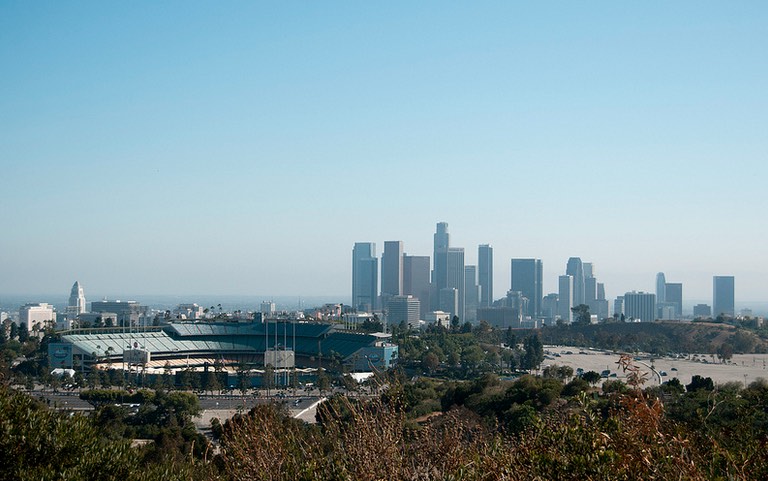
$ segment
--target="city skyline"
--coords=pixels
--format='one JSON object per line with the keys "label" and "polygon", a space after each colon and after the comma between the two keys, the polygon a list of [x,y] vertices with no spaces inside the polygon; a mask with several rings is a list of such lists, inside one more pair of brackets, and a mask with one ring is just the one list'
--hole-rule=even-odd
{"label": "city skyline", "polygon": [[0,295],[47,296],[78,280],[97,296],[184,295],[324,296],[349,299],[351,246],[360,241],[376,242],[381,255],[386,240],[400,240],[409,256],[433,256],[435,222],[450,223],[451,245],[465,249],[464,265],[478,266],[478,244],[492,245],[494,298],[502,298],[509,287],[511,258],[542,259],[543,295],[555,292],[570,256],[594,263],[609,300],[632,290],[654,292],[657,271],[682,284],[685,299],[711,302],[713,276],[736,277],[735,303],[768,302],[768,252],[761,243],[768,229],[760,220],[768,207],[761,181],[768,176],[768,110],[767,5],[763,2],[646,4],[518,4],[509,2],[348,4],[192,4],[174,1],[129,8],[121,5],[6,2],[0,5],[0,112],[0,166],[3,194],[0,198]]}

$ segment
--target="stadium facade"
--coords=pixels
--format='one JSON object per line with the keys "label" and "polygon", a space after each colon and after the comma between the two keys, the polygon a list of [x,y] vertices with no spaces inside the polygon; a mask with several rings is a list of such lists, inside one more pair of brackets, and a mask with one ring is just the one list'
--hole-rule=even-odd
{"label": "stadium facade", "polygon": [[132,364],[141,364],[141,368],[149,372],[167,369],[205,369],[216,364],[224,367],[245,366],[249,369],[263,367],[266,360],[275,359],[273,352],[278,351],[290,352],[291,368],[312,369],[345,366],[347,370],[365,372],[389,369],[398,359],[398,347],[390,341],[388,334],[365,334],[343,330],[331,324],[280,320],[259,322],[213,322],[199,321],[173,322],[165,326],[135,329],[121,328],[102,328],[74,330],[61,332],[61,341],[49,344],[48,352],[51,368],[69,368],[82,370],[116,368],[130,369]]}

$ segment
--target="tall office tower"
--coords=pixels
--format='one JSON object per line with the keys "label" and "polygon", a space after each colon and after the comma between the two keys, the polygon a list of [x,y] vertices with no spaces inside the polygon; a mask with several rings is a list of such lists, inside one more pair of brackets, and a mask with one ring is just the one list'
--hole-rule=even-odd
{"label": "tall office tower", "polygon": [[459,293],[457,288],[441,288],[438,293],[438,310],[448,313],[452,316],[458,316],[459,304]]}
{"label": "tall office tower", "polygon": [[478,246],[478,283],[481,289],[480,294],[480,305],[483,307],[489,307],[493,302],[493,249],[489,244],[484,244]]}
{"label": "tall office tower", "polygon": [[535,319],[541,315],[542,283],[542,261],[539,259],[511,259],[511,291],[519,291],[529,300],[527,311],[522,313]]}
{"label": "tall office tower", "polygon": [[464,248],[454,248],[450,247],[450,243],[448,229],[448,223],[441,222],[436,224],[436,232],[434,235],[434,269],[432,279],[434,292],[438,295],[438,302],[442,290],[448,288],[455,288],[458,292],[458,309],[454,311],[454,315],[458,315],[462,322],[465,320],[465,305],[464,252]]}
{"label": "tall office tower", "polygon": [[713,276],[713,304],[712,314],[715,318],[720,315],[730,316],[734,316],[735,312],[735,281],[734,276]]}
{"label": "tall office tower", "polygon": [[674,314],[672,319],[680,319],[682,316],[682,283],[665,283],[665,303],[674,306]]}
{"label": "tall office tower", "polygon": [[599,320],[605,319],[610,317],[609,301],[605,298],[605,288],[604,283],[597,283],[597,298],[595,301],[595,305],[596,307],[593,313],[597,315]]}
{"label": "tall office tower", "polygon": [[465,268],[465,286],[464,290],[465,294],[465,320],[474,324],[477,320],[477,311],[481,295],[481,288],[477,282],[477,267],[473,265],[467,265]]}
{"label": "tall office tower", "polygon": [[455,248],[449,247],[447,251],[447,263],[446,282],[445,287],[450,288],[456,288],[458,292],[458,315],[462,322],[466,321],[465,302],[465,279],[464,248]]}
{"label": "tall office tower", "polygon": [[84,290],[77,280],[72,287],[66,311],[67,315],[73,318],[85,312],[86,312],[86,300],[84,294]]}
{"label": "tall office tower", "polygon": [[583,266],[581,259],[577,257],[570,257],[567,264],[566,275],[573,276],[573,303],[576,305],[584,304],[585,302],[584,275]]}
{"label": "tall office tower", "polygon": [[609,312],[609,304],[608,300],[604,299],[598,299],[594,301],[594,308],[590,308],[590,313],[597,316],[598,320],[602,320],[610,317]]}
{"label": "tall office tower", "polygon": [[593,267],[594,269],[593,263],[589,262],[583,262],[582,265],[583,272],[585,279],[591,277],[595,277]]}
{"label": "tall office tower", "polygon": [[436,232],[433,237],[434,241],[434,253],[437,253],[438,250],[442,250],[447,249],[450,245],[448,229],[448,223],[444,222],[440,222],[436,224]]}
{"label": "tall office tower", "polygon": [[574,280],[573,276],[567,275],[559,276],[558,313],[561,320],[567,323],[571,323],[573,319],[573,314],[570,308],[574,307]]}
{"label": "tall office tower", "polygon": [[558,301],[559,297],[557,293],[551,293],[543,297],[542,301],[541,310],[541,315],[544,319],[546,325],[550,325],[554,323],[554,320],[558,313]]}
{"label": "tall office tower", "polygon": [[656,274],[656,297],[658,303],[662,303],[666,302],[666,284],[665,275],[662,271]]}
{"label": "tall office tower", "polygon": [[412,295],[420,301],[420,315],[421,319],[426,319],[426,315],[430,310],[431,301],[430,292],[430,256],[415,256],[403,255],[403,295]]}
{"label": "tall office tower", "polygon": [[619,317],[624,314],[624,296],[617,296],[614,301],[614,306],[613,313],[614,311],[614,316]]}
{"label": "tall office tower", "polygon": [[597,281],[595,277],[590,276],[585,278],[584,286],[585,290],[585,303],[589,306],[592,311],[594,310],[595,302],[597,299]]}
{"label": "tall office tower", "polygon": [[624,313],[626,318],[644,322],[655,321],[657,312],[656,299],[656,294],[641,292],[633,292],[624,293]]}
{"label": "tall office tower", "polygon": [[373,311],[376,307],[376,302],[378,291],[378,259],[375,253],[375,243],[355,243],[353,248],[352,283],[352,306],[358,310],[369,311]]}
{"label": "tall office tower", "polygon": [[440,310],[439,304],[440,290],[446,287],[444,278],[447,271],[447,251],[449,247],[450,240],[448,230],[448,223],[439,221],[436,225],[436,231],[433,237],[433,264],[431,277],[432,281],[431,293],[432,295],[432,310]]}
{"label": "tall office tower", "polygon": [[403,294],[403,241],[385,241],[381,262],[381,287],[382,305],[386,305],[386,299],[389,297]]}
{"label": "tall office tower", "polygon": [[418,299],[410,295],[399,295],[388,298],[387,311],[387,323],[390,325],[396,325],[403,321],[412,326],[417,326],[420,316],[420,303]]}

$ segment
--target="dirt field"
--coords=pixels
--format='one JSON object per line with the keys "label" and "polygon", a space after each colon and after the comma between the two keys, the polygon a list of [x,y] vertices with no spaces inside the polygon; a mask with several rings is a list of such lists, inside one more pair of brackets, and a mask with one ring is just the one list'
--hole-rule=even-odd
{"label": "dirt field", "polygon": [[[697,374],[706,377],[711,377],[716,385],[730,382],[749,383],[759,378],[768,379],[768,354],[735,355],[727,364],[720,363],[716,356],[705,355],[693,356],[689,359],[663,358],[653,358],[645,353],[633,356],[639,359],[636,363],[649,373],[649,385],[658,384],[660,375],[666,373],[660,380],[665,381],[675,377],[684,385],[690,383],[692,376]],[[625,376],[618,367],[619,353],[583,349],[566,346],[545,346],[545,360],[542,366],[555,365],[569,366],[576,370],[580,368],[586,371],[594,371],[601,373],[608,369],[612,374],[616,374],[615,378],[624,380]],[[655,368],[656,373],[652,373],[651,366]]]}

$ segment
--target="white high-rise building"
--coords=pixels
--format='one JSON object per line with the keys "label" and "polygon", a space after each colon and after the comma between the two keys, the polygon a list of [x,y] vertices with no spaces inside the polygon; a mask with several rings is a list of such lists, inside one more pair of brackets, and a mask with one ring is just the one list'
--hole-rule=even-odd
{"label": "white high-rise building", "polygon": [[264,315],[270,316],[274,314],[276,311],[276,304],[272,301],[262,301],[260,307],[260,313]]}
{"label": "white high-rise building", "polygon": [[626,292],[624,296],[624,313],[627,318],[637,321],[649,322],[654,321],[657,317],[656,295],[651,293],[637,292]]}
{"label": "white high-rise building", "polygon": [[72,287],[66,311],[68,317],[73,318],[77,317],[78,315],[86,312],[86,301],[83,288],[77,280]]}
{"label": "white high-rise building", "polygon": [[558,278],[559,293],[558,294],[558,313],[562,321],[568,323],[572,323],[573,319],[573,313],[571,309],[574,305],[574,278],[570,275],[563,275]]}
{"label": "white high-rise building", "polygon": [[412,326],[418,326],[418,322],[420,317],[420,301],[413,296],[409,295],[401,295],[388,298],[387,311],[387,323],[390,325],[397,325],[402,322]]}
{"label": "white high-rise building", "polygon": [[20,327],[24,325],[27,330],[31,330],[37,324],[40,328],[53,327],[56,321],[56,315],[54,307],[46,303],[30,303],[21,307],[19,311],[19,321]]}

